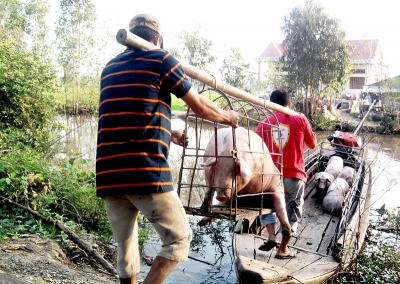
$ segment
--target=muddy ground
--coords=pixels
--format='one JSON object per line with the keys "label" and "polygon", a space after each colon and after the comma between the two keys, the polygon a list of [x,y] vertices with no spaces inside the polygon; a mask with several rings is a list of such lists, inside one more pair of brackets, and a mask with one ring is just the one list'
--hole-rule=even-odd
{"label": "muddy ground", "polygon": [[[119,283],[117,278],[109,273],[97,263],[93,261],[80,249],[73,242],[67,241],[61,243],[54,240],[40,238],[38,235],[24,235],[16,239],[6,239],[0,242],[0,284],[10,283],[33,283],[37,284],[46,283],[72,283],[76,284],[85,283]],[[110,247],[96,240],[88,240],[97,251],[109,262],[115,267],[115,263],[116,251]]]}

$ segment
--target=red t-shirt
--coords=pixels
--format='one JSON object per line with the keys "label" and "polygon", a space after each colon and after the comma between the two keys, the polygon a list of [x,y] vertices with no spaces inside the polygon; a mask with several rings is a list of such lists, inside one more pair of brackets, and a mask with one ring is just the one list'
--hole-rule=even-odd
{"label": "red t-shirt", "polygon": [[[312,131],[312,127],[307,119],[303,114],[299,114],[291,116],[278,112],[274,112],[275,115],[279,122],[279,129],[276,123],[274,116],[270,116],[257,125],[256,133],[265,141],[271,153],[279,153],[279,138],[278,131],[280,129],[281,134],[283,162],[283,178],[296,178],[307,182],[307,175],[305,171],[303,152],[304,152],[304,143],[309,146],[313,144],[316,138],[316,134]],[[278,160],[277,155],[272,155],[275,162]]]}

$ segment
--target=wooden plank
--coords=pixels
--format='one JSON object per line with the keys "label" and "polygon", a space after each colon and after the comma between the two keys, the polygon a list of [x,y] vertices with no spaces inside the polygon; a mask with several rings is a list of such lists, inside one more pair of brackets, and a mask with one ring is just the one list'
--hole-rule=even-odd
{"label": "wooden plank", "polygon": [[328,225],[325,223],[310,223],[312,224],[308,224],[302,234],[297,238],[296,246],[303,247],[309,250],[314,251],[316,252],[322,239],[322,233]]}
{"label": "wooden plank", "polygon": [[[277,283],[272,280],[267,281],[268,276],[269,278],[274,279],[269,273],[264,274],[257,270],[267,267],[281,267],[289,270],[292,276],[288,279],[278,283],[300,283],[292,280],[297,279],[304,283],[320,283],[331,276],[339,264],[339,263],[330,256],[324,256],[326,257],[309,252],[299,250],[296,258],[289,260],[280,260],[275,258],[276,248],[268,252],[258,250],[258,246],[262,244],[263,240],[255,237],[253,235],[249,234],[238,235],[234,234],[234,244],[236,248],[236,252],[239,257],[243,257],[252,260],[246,264],[252,264],[254,263],[263,264],[263,266],[248,267],[248,269],[263,275],[263,282],[239,282],[242,283]],[[255,257],[258,262],[254,261],[254,257]],[[249,279],[247,275],[246,280]],[[247,271],[246,273],[251,273]]]}
{"label": "wooden plank", "polygon": [[300,281],[300,283],[307,283],[306,279],[320,277],[323,275],[329,275],[335,271],[339,264],[332,257],[328,256],[324,257],[319,255],[302,251],[298,251],[297,257],[289,260],[283,260],[275,258],[275,256],[270,258],[268,262],[269,264],[275,266],[279,266],[288,269],[291,273],[292,277]]}
{"label": "wooden plank", "polygon": [[184,206],[186,213],[192,215],[205,216],[213,218],[223,219],[236,221],[257,216],[261,214],[268,214],[273,212],[272,209],[266,208],[260,209],[262,208],[237,208],[237,210],[233,208],[218,206],[213,206],[211,212],[205,212],[199,208],[195,208],[186,206]]}
{"label": "wooden plank", "polygon": [[237,269],[239,273],[239,283],[250,283],[255,284],[270,283],[274,283],[281,282],[286,280],[290,280],[290,275],[291,275],[289,270],[278,266],[271,265],[267,263],[249,258],[244,256],[238,256],[236,261]]}
{"label": "wooden plank", "polygon": [[340,218],[336,216],[332,216],[328,226],[326,229],[324,236],[317,251],[321,253],[327,254],[330,253],[331,250],[330,245],[332,245],[332,244],[336,229],[339,223]]}

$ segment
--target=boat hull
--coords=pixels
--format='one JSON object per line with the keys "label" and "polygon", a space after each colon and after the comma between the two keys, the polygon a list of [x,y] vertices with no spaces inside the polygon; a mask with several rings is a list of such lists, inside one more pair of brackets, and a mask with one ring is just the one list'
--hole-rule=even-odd
{"label": "boat hull", "polygon": [[[315,191],[313,176],[321,170],[321,161],[330,157],[323,157],[326,153],[322,152],[315,154],[306,161],[309,178],[305,192],[305,200],[302,219],[299,223],[297,236],[292,238],[290,246],[298,251],[297,258],[283,260],[275,258],[276,249],[267,252],[257,249],[265,241],[264,232],[265,228],[261,228],[257,218],[244,222],[238,222],[233,235],[233,253],[235,257],[236,269],[239,283],[323,283],[350,264],[352,259],[361,251],[368,225],[370,197],[370,173],[364,162],[362,152],[355,160],[353,156],[351,161],[357,169],[357,179],[350,195],[346,197],[342,216],[334,216],[323,211],[322,204],[314,197]],[[246,226],[247,230],[243,230],[242,225],[249,222],[254,224]]]}

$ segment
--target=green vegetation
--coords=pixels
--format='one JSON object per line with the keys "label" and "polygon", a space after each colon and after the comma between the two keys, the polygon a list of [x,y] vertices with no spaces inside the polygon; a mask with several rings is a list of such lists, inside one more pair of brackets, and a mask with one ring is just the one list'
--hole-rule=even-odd
{"label": "green vegetation", "polygon": [[335,127],[337,123],[337,120],[333,120],[330,118],[324,115],[320,114],[316,115],[314,115],[311,120],[311,123],[313,130],[318,131],[331,131],[335,130]]}
{"label": "green vegetation", "polygon": [[33,52],[26,52],[20,49],[16,43],[10,40],[2,40],[0,44],[0,131],[9,132],[11,128],[19,132],[27,142],[32,146],[38,147],[43,146],[42,142],[46,140],[48,135],[55,126],[53,120],[55,112],[54,103],[54,94],[57,90],[55,73],[53,67],[47,62],[41,60],[37,53]]}
{"label": "green vegetation", "polygon": [[371,223],[369,230],[378,228],[373,224],[379,224],[380,228],[384,226],[386,232],[380,237],[376,238],[370,236],[366,247],[362,252],[353,262],[347,270],[342,272],[334,279],[330,281],[330,284],[351,283],[373,283],[378,284],[395,283],[399,283],[400,275],[400,248],[398,242],[400,231],[400,212],[397,208],[391,211],[381,208],[382,213],[378,220],[372,224]]}
{"label": "green vegetation", "polygon": [[171,107],[173,111],[178,111],[185,110],[185,102],[181,99],[176,98],[173,94],[171,97]]}
{"label": "green vegetation", "polygon": [[[285,37],[283,44],[285,47],[285,55],[279,60],[284,64],[287,69],[288,74],[285,78],[286,83],[291,90],[300,92],[306,101],[316,103],[318,97],[328,94],[334,95],[339,93],[346,82],[347,82],[351,67],[350,57],[351,49],[346,39],[346,34],[340,27],[338,20],[331,18],[322,5],[312,0],[305,0],[304,5],[295,7],[284,19],[283,33]],[[309,107],[306,103],[304,113],[310,118],[314,113],[313,106]]]}

